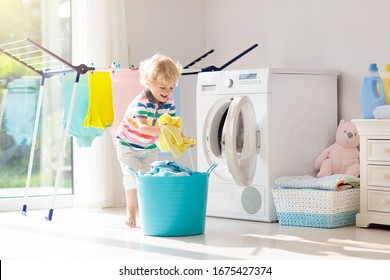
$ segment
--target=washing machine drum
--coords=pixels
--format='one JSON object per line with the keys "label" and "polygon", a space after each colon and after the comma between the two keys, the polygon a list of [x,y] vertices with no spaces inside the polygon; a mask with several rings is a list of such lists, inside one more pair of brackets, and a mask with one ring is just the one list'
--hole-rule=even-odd
{"label": "washing machine drum", "polygon": [[220,99],[217,103],[213,105],[206,119],[206,124],[204,134],[204,143],[206,147],[206,151],[209,164],[218,163],[219,167],[214,171],[217,176],[224,180],[229,181],[234,179],[237,184],[244,186],[248,186],[252,183],[255,173],[258,145],[259,133],[253,104],[250,98],[246,96]]}

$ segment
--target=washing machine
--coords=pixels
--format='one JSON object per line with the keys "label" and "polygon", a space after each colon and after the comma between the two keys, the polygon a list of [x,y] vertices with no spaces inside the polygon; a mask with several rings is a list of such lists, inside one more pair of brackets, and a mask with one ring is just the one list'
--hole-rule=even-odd
{"label": "washing machine", "polygon": [[206,170],[214,163],[219,164],[209,176],[207,216],[267,222],[278,221],[272,194],[275,179],[281,176],[310,175],[315,176],[314,161],[321,151],[334,142],[337,125],[337,81],[338,73],[334,71],[281,69],[277,68],[267,68],[263,69],[253,69],[198,73],[196,99],[197,127],[197,170]]}

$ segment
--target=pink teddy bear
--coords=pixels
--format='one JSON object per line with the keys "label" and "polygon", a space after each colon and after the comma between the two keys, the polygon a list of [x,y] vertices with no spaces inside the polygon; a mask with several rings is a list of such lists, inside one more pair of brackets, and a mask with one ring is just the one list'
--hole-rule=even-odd
{"label": "pink teddy bear", "polygon": [[315,161],[314,169],[319,171],[316,177],[320,178],[334,174],[349,174],[358,177],[360,174],[360,153],[358,147],[360,143],[360,139],[355,126],[352,122],[341,120],[336,133],[336,142],[327,148],[319,155]]}

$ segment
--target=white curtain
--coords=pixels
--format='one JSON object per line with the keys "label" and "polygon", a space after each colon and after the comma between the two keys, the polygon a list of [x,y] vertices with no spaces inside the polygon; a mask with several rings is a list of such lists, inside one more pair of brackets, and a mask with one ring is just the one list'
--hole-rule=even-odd
{"label": "white curtain", "polygon": [[[108,68],[112,62],[120,63],[123,67],[128,67],[128,53],[125,14],[125,0],[74,0],[72,3],[72,64],[76,65],[83,64],[89,65],[92,63],[97,68]],[[105,131],[102,137],[95,138],[91,148],[79,148],[74,143],[74,166],[76,207],[91,208],[99,208],[112,206],[121,204],[125,202],[124,193],[122,185],[122,177],[114,148],[109,131]]]}

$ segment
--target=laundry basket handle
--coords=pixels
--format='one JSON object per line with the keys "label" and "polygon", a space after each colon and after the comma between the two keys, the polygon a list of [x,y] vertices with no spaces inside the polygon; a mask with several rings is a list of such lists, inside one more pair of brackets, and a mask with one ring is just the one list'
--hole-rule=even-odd
{"label": "laundry basket handle", "polygon": [[138,177],[138,173],[131,167],[128,167],[129,170],[132,171],[135,175],[136,176]]}
{"label": "laundry basket handle", "polygon": [[207,171],[208,175],[209,177],[211,173],[218,165],[217,163],[216,163],[215,163],[211,165]]}

